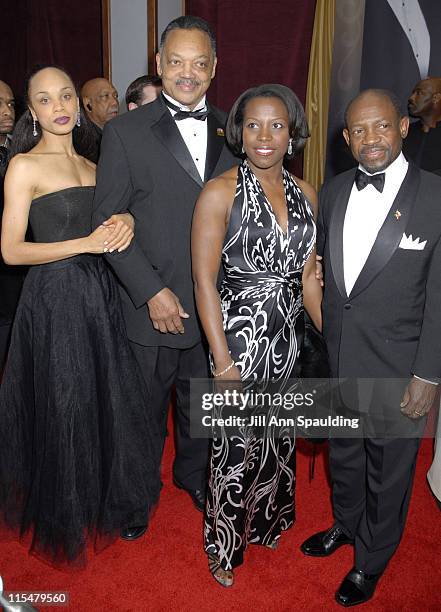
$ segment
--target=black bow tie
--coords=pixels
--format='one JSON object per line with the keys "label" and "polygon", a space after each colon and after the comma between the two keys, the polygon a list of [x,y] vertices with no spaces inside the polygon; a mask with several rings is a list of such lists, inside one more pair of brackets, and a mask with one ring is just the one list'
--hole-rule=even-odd
{"label": "black bow tie", "polygon": [[358,190],[359,191],[365,188],[368,184],[372,184],[380,193],[383,192],[385,181],[385,172],[373,175],[369,175],[359,169],[357,169],[355,176],[355,183]]}
{"label": "black bow tie", "polygon": [[197,120],[201,120],[201,121],[205,120],[209,113],[208,109],[206,108],[195,111],[183,111],[177,106],[171,102],[163,95],[163,100],[168,107],[176,112],[173,117],[175,121],[180,121],[189,118],[193,118]]}

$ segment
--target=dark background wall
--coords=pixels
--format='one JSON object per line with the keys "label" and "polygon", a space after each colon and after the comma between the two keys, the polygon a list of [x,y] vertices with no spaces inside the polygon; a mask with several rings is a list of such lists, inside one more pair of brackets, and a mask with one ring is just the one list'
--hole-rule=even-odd
{"label": "dark background wall", "polygon": [[[247,88],[267,82],[284,84],[294,90],[303,104],[305,103],[310,50],[314,20],[316,0],[186,0],[186,13],[199,16],[207,20],[216,34],[218,47],[218,65],[216,77],[209,90],[208,98],[217,106],[228,111],[237,97]],[[302,160],[297,158],[291,168],[297,175],[302,176]]]}
{"label": "dark background wall", "polygon": [[[267,82],[281,83],[293,88],[304,105],[316,0],[186,0],[186,13],[206,18],[217,35],[219,64],[216,77],[209,90],[209,100],[227,112],[239,94],[249,87]],[[0,0],[0,78],[11,86],[17,98],[21,97],[26,74],[38,63],[54,63],[66,68],[78,85],[89,79],[103,74],[101,11],[101,0]],[[297,159],[292,168],[301,175],[301,159]],[[135,76],[128,74],[127,83]],[[130,0],[121,0],[129,7]]]}
{"label": "dark background wall", "polygon": [[205,0],[186,0],[186,13],[199,16],[207,20],[215,32],[217,38],[219,63],[216,77],[211,86],[209,96],[212,102],[225,110],[229,110],[235,100],[246,88],[268,82],[285,84],[293,89],[304,104],[305,101],[309,58],[316,0]]}
{"label": "dark background wall", "polygon": [[70,73],[77,84],[82,84],[86,79],[102,75],[101,0],[0,0],[0,78],[10,85],[17,96],[22,94],[25,77],[36,63],[54,63],[62,66]]}

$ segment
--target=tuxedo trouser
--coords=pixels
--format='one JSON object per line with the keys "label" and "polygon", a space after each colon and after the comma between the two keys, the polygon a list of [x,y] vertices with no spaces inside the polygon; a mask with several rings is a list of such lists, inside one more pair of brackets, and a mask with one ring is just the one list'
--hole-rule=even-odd
{"label": "tuxedo trouser", "polygon": [[354,538],[355,550],[355,567],[369,574],[375,574],[383,572],[400,543],[407,515],[411,493],[420,438],[334,438],[330,440],[330,451],[329,455],[332,486],[333,509],[335,521],[349,537]]}
{"label": "tuxedo trouser", "polygon": [[173,466],[173,475],[187,490],[205,490],[207,475],[209,440],[190,437],[190,378],[208,378],[209,371],[207,352],[202,342],[188,349],[178,349],[166,347],[144,346],[131,342],[132,349],[139,364],[146,384],[152,409],[157,418],[160,435],[165,442],[167,427],[167,419],[171,393],[174,385],[176,390],[175,433],[176,454]]}

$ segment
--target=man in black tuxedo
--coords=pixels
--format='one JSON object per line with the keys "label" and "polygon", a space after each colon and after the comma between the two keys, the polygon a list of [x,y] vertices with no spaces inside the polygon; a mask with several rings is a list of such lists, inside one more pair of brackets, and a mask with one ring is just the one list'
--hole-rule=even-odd
{"label": "man in black tuxedo", "polygon": [[[224,144],[225,114],[206,103],[205,94],[215,73],[216,63],[215,40],[206,22],[196,17],[185,16],[172,21],[163,32],[156,66],[163,82],[163,93],[154,101],[115,119],[104,127],[94,209],[94,223],[98,224],[116,211],[130,210],[136,221],[135,237],[129,249],[109,260],[123,287],[122,297],[128,335],[144,375],[149,394],[148,398],[157,412],[161,435],[165,436],[168,407],[172,385],[176,387],[176,454],[173,471],[175,485],[188,491],[198,511],[204,510],[208,451],[208,441],[189,437],[189,383],[191,378],[207,378],[208,362],[195,307],[191,269],[190,234],[194,206],[205,181],[222,173],[237,162]],[[144,532],[141,525],[122,535],[132,540]]]}
{"label": "man in black tuxedo", "polygon": [[[327,557],[343,544],[355,544],[355,566],[345,578],[336,594],[337,603],[346,606],[358,605],[371,598],[379,579],[400,542],[408,509],[417,453],[427,414],[433,402],[441,372],[441,178],[419,169],[405,159],[401,152],[402,140],[407,134],[409,119],[401,115],[396,97],[383,90],[366,90],[351,102],[347,110],[344,136],[359,166],[333,178],[323,186],[320,196],[318,249],[324,260],[323,326],[333,377],[368,380],[372,394],[365,418],[359,411],[362,429],[358,438],[333,437],[330,441],[330,464],[333,492],[334,524],[332,528],[314,535],[302,544],[302,552],[308,556]],[[347,408],[355,410],[357,406],[343,395]],[[372,432],[372,423],[385,425],[385,429]],[[405,436],[393,432],[404,430]]]}

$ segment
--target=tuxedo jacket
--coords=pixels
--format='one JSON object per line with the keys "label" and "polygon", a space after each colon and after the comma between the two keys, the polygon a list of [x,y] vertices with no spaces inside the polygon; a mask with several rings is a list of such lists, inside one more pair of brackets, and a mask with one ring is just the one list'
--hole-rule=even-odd
{"label": "tuxedo jacket", "polygon": [[403,142],[403,152],[406,158],[411,160],[419,167],[423,169],[437,174],[441,176],[441,121],[437,122],[437,126],[431,129],[426,134],[422,129],[422,122],[419,120],[410,124],[408,133]]}
{"label": "tuxedo jacket", "polygon": [[343,261],[343,227],[347,205],[355,177],[355,169],[348,170],[325,183],[320,193],[318,229],[318,251],[324,258],[323,330],[328,348],[333,377],[353,377],[404,378],[414,374],[427,379],[438,379],[441,375],[441,177],[421,170],[409,162],[408,171],[365,264],[351,292],[347,295],[345,287]]}
{"label": "tuxedo jacket", "polygon": [[[401,101],[405,109],[408,97],[417,83],[427,75],[421,74],[411,45],[401,25],[396,17],[387,0],[367,0],[365,8],[362,65],[360,77],[360,91],[367,88],[383,88],[393,91]],[[429,76],[441,74],[441,38],[439,34],[441,25],[441,4],[432,0],[418,0],[423,15],[429,32],[430,40],[430,57],[428,71]]]}
{"label": "tuxedo jacket", "polygon": [[[156,101],[129,112],[107,123],[104,129],[98,166],[93,218],[94,227],[115,213],[129,211],[135,218],[135,236],[129,248],[122,253],[109,254],[107,258],[123,288],[121,292],[128,335],[131,340],[145,346],[167,346],[175,348],[189,348],[201,340],[195,305],[191,269],[191,225],[194,206],[203,186],[203,182],[173,118],[160,96]],[[164,287],[171,289],[178,297],[183,307],[191,318],[184,320],[185,334],[163,334],[153,329],[146,305],[148,300]],[[207,147],[205,173],[205,181],[222,173],[238,163],[225,144],[224,134],[225,114],[210,105],[207,120]]]}

